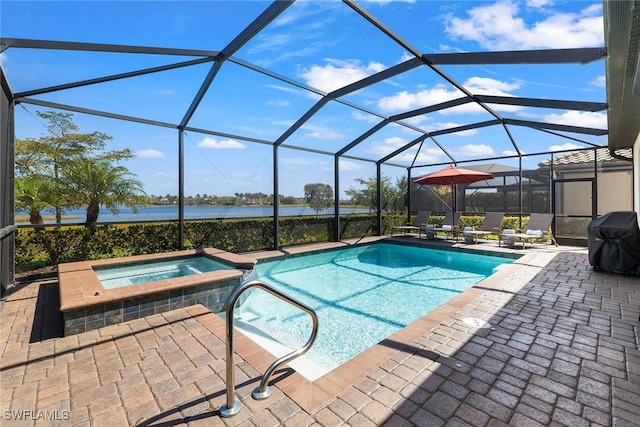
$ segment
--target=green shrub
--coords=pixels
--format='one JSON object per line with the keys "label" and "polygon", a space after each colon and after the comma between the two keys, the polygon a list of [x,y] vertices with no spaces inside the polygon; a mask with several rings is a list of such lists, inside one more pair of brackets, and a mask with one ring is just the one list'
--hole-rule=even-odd
{"label": "green shrub", "polygon": [[[177,222],[163,223],[79,226],[19,228],[16,234],[16,271],[21,272],[36,268],[69,262],[175,251],[179,249],[179,226]],[[274,219],[266,218],[190,221],[184,224],[184,248],[194,248],[214,247],[232,252],[249,252],[274,248]],[[288,246],[329,241],[333,239],[335,225],[333,217],[305,217],[282,217],[278,224],[280,246]],[[341,217],[339,223],[341,238],[357,238],[376,234],[378,218],[376,214],[359,214]],[[392,227],[407,224],[407,218],[405,213],[382,214],[382,234],[390,234]],[[464,214],[459,225],[481,227],[484,216]],[[505,216],[501,227],[520,229],[518,216]],[[444,215],[433,215],[429,223],[441,225]],[[529,217],[523,217],[523,229]]]}
{"label": "green shrub", "polygon": [[[37,266],[55,265],[60,263],[175,251],[179,249],[179,226],[177,222],[147,224],[97,225],[90,227],[79,226],[19,228],[16,234],[16,262],[18,271],[25,271]],[[186,222],[184,226],[184,248],[214,247],[232,252],[247,252],[274,248],[274,218],[256,218],[254,219],[236,219]],[[288,217],[280,219],[279,225],[280,246],[287,246],[318,242],[331,241],[333,237],[334,217]],[[343,239],[375,234],[376,215],[363,214],[341,217],[340,224]]]}

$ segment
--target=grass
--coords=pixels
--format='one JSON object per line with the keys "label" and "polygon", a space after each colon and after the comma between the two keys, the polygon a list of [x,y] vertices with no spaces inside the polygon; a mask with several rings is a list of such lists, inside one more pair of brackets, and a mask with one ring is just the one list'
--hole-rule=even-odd
{"label": "grass", "polygon": [[[29,216],[27,215],[20,215],[15,217],[15,223],[29,223]],[[43,221],[55,221],[55,215],[43,215],[42,217]],[[81,217],[79,216],[63,215],[62,218],[63,220],[68,219],[81,219]]]}

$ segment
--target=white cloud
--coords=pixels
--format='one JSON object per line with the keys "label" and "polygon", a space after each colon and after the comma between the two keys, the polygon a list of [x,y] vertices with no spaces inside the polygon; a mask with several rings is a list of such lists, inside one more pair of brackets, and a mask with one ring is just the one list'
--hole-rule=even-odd
{"label": "white cloud", "polygon": [[395,148],[399,148],[407,144],[408,142],[410,142],[403,138],[395,136],[387,138],[385,138],[384,141],[386,144]]}
{"label": "white cloud", "polygon": [[480,77],[471,77],[462,85],[472,93],[477,95],[480,94],[492,95],[509,96],[511,91],[518,90],[521,86],[521,84],[517,82],[511,82],[511,83],[498,80],[492,78]]}
{"label": "white cloud", "polygon": [[402,120],[402,122],[410,124],[414,126],[423,128],[425,130],[434,130],[434,128],[433,127],[429,125],[425,125],[425,122],[428,122],[432,120],[428,115],[420,115],[416,116],[410,117]]}
{"label": "white cloud", "polygon": [[223,149],[243,149],[247,147],[245,145],[237,141],[230,139],[221,140],[217,140],[212,137],[206,137],[196,144],[200,148]]}
{"label": "white cloud", "polygon": [[328,58],[325,65],[313,65],[308,68],[303,69],[299,74],[306,82],[309,86],[326,92],[330,92],[360,80],[385,68],[382,64],[374,62],[365,65],[359,60],[338,60]]}
{"label": "white cloud", "polygon": [[468,144],[463,146],[456,150],[455,149],[455,154],[470,157],[487,156],[491,156],[495,154],[493,148],[488,145],[484,144]]}
{"label": "white cloud", "polygon": [[415,162],[418,164],[434,163],[441,162],[444,156],[443,151],[438,148],[427,148],[423,147],[418,154],[416,158],[415,155],[416,150],[408,150],[393,159],[405,161],[413,161],[414,157],[415,157]]}
{"label": "white cloud", "polygon": [[[528,25],[520,14],[520,9],[515,2],[505,0],[488,5],[478,6],[467,11],[467,18],[461,18],[448,14],[445,20],[446,31],[451,37],[475,41],[487,49],[499,50],[591,47],[603,45],[603,28],[602,5],[590,5],[577,13],[563,13],[552,10],[544,10],[546,18]],[[546,6],[540,0],[534,4],[539,7]]]}
{"label": "white cloud", "polygon": [[362,112],[358,110],[354,110],[351,114],[351,116],[355,119],[359,121],[362,121],[370,123],[377,123],[381,121],[381,118],[377,116],[371,114],[367,114]]}
{"label": "white cloud", "polygon": [[399,61],[398,62],[398,63],[402,63],[412,59],[414,58],[414,55],[409,53],[410,52],[404,52],[401,56]]}
{"label": "white cloud", "polygon": [[343,159],[339,159],[339,167],[340,171],[355,171],[363,169],[362,165],[356,162],[351,161]]}
{"label": "white cloud", "polygon": [[334,131],[328,130],[315,130],[304,135],[307,137],[323,140],[338,140],[342,138],[341,134]]}
{"label": "white cloud", "polygon": [[582,146],[572,143],[564,143],[566,144],[558,145],[553,145],[549,147],[549,151],[557,151],[570,150],[583,148]]}
{"label": "white cloud", "polygon": [[599,129],[607,129],[607,117],[606,113],[600,112],[570,111],[568,111],[561,114],[549,114],[543,117],[543,121],[550,123],[587,127]]}
{"label": "white cloud", "polygon": [[602,76],[599,76],[595,79],[590,82],[591,85],[596,86],[594,87],[605,88],[606,86],[606,78],[604,75],[600,75]]}
{"label": "white cloud", "polygon": [[381,142],[374,143],[367,151],[368,151],[380,157],[383,157],[387,155],[396,150],[403,145],[401,141],[405,144],[409,142],[398,137],[393,137],[385,139]]}
{"label": "white cloud", "polygon": [[273,84],[268,84],[264,86],[271,89],[273,89],[291,94],[295,94],[299,95],[305,93],[306,93],[306,91],[298,88],[296,87],[292,87]]}
{"label": "white cloud", "polygon": [[308,131],[305,136],[310,138],[326,140],[338,140],[343,138],[343,135],[338,132],[328,128],[306,124],[301,128]]}
{"label": "white cloud", "polygon": [[273,33],[266,37],[263,36],[258,39],[260,40],[254,44],[249,52],[251,53],[258,52],[263,52],[267,50],[274,51],[280,50],[291,43],[295,40],[294,35],[285,33],[275,34]]}
{"label": "white cloud", "polygon": [[527,5],[528,7],[537,8],[542,8],[546,6],[553,4],[553,0],[527,0]]}
{"label": "white cloud", "polygon": [[[386,112],[397,112],[411,110],[441,103],[462,97],[464,94],[456,89],[443,84],[439,84],[433,87],[415,92],[403,91],[391,96],[380,98],[377,103],[378,108]],[[462,84],[468,91],[475,95],[514,96],[511,92],[521,88],[521,82],[508,82],[490,78],[478,77],[471,77]],[[437,111],[442,115],[453,114],[480,113],[486,111],[473,101],[455,107]],[[521,110],[521,106],[493,104],[492,109],[499,112],[513,112]]]}
{"label": "white cloud", "polygon": [[406,91],[399,92],[392,96],[380,98],[376,105],[385,112],[393,112],[411,110],[448,101],[463,95],[455,89],[451,90],[445,84],[439,84],[430,89],[426,89],[413,93]]}
{"label": "white cloud", "polygon": [[451,52],[454,53],[466,53],[466,51],[460,47],[448,44],[439,43],[437,49],[432,49],[434,52],[439,53]]}
{"label": "white cloud", "polygon": [[144,150],[136,151],[135,153],[136,157],[143,158],[162,158],[166,157],[164,153],[158,150],[152,149],[146,149],[148,150]]}
{"label": "white cloud", "polygon": [[[515,156],[519,154],[514,150],[503,150],[502,153],[502,155],[507,156]],[[522,154],[525,154],[523,151]]]}

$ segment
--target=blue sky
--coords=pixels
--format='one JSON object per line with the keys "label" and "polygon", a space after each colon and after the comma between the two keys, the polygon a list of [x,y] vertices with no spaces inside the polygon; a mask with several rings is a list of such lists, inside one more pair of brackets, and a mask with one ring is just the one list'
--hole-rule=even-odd
{"label": "blue sky", "polygon": [[[91,1],[3,1],[0,5],[0,33],[2,37],[212,50],[221,50],[271,3],[263,1],[163,1]],[[421,53],[442,53],[594,47],[604,46],[601,1],[361,1],[360,5]],[[408,51],[376,29],[341,1],[297,1],[235,54],[237,58],[326,93],[410,59]],[[318,100],[318,95],[227,60],[221,68],[188,126],[272,142],[278,138]],[[335,153],[368,130],[383,117],[461,97],[461,93],[425,65],[343,97],[366,110],[362,111],[332,101],[287,139],[284,144]],[[179,124],[212,64],[206,64],[35,96],[34,99]],[[604,59],[586,64],[548,65],[451,65],[438,68],[474,94],[606,102]],[[185,194],[229,195],[246,192],[273,193],[272,146],[190,131],[185,134]],[[10,48],[0,55],[0,61],[14,93],[193,59],[186,57],[112,53],[76,52]],[[131,148],[137,156],[125,164],[143,183],[148,194],[178,194],[176,130],[75,113],[75,120],[82,132],[102,131],[112,136],[110,148]],[[357,159],[343,158],[340,163],[341,192],[357,185],[354,179],[375,177],[375,164],[361,159],[377,160],[419,136],[415,130],[391,124],[347,152]],[[280,194],[302,196],[305,183],[322,182],[333,185],[334,171],[333,157],[312,152],[283,148],[278,151]],[[437,141],[458,160],[514,155],[514,147],[501,126],[493,126],[437,137]],[[583,112],[491,105],[498,114],[510,118],[606,129],[606,112]],[[581,141],[511,126],[512,134],[524,154],[587,147],[583,142],[606,145],[606,137],[569,134]],[[493,119],[473,103],[405,120],[413,126],[430,131]],[[447,156],[430,140],[392,159],[393,166],[383,166],[383,174],[394,180],[406,174],[406,166],[448,162]],[[41,136],[45,130],[34,112],[50,109],[23,103],[16,108],[16,133],[19,138]],[[547,157],[533,156],[523,159],[524,166],[533,168]],[[441,168],[433,166],[412,171],[413,177]],[[517,167],[517,159],[504,159],[500,163]]]}

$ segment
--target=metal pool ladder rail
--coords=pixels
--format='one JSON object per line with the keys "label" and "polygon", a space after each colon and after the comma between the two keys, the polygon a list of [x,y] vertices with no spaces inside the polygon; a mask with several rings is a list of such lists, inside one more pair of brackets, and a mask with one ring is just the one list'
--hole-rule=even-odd
{"label": "metal pool ladder rail", "polygon": [[304,346],[275,360],[266,370],[259,386],[252,393],[253,398],[259,400],[266,399],[272,394],[268,382],[272,374],[279,366],[292,360],[307,352],[315,342],[318,330],[318,316],[312,308],[294,299],[265,283],[257,280],[253,280],[239,286],[230,296],[226,308],[226,376],[227,380],[226,403],[220,410],[221,417],[230,417],[236,415],[242,408],[241,402],[235,398],[234,331],[234,321],[233,314],[235,305],[240,296],[246,291],[252,288],[257,287],[306,312],[311,316],[313,324],[310,337]]}

